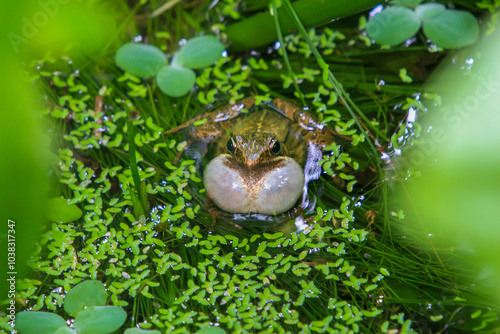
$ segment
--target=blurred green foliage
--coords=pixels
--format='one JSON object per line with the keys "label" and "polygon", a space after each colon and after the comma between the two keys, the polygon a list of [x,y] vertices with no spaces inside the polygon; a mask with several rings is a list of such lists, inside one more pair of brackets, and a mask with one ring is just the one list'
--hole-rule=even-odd
{"label": "blurred green foliage", "polygon": [[[0,23],[0,50],[0,69],[2,76],[0,83],[0,98],[2,102],[2,110],[0,114],[0,155],[2,159],[0,166],[0,218],[0,267],[1,273],[0,292],[1,296],[7,296],[7,283],[5,279],[7,272],[17,272],[19,277],[26,275],[26,264],[34,244],[39,234],[39,229],[44,223],[43,213],[42,209],[46,195],[46,175],[49,161],[47,156],[48,138],[36,112],[43,107],[38,103],[39,97],[27,80],[21,62],[27,60],[24,53],[17,52],[6,37],[13,32],[20,31],[22,22],[21,17],[26,14],[27,3],[22,2],[0,2],[0,12],[9,14],[4,15]],[[9,218],[16,223],[14,227],[15,233],[16,251],[15,268],[9,268],[7,261],[7,231]]]}
{"label": "blurred green foliage", "polygon": [[499,309],[500,289],[498,285],[500,274],[499,244],[500,232],[498,225],[500,210],[498,203],[500,195],[500,119],[498,108],[500,101],[500,67],[496,58],[500,50],[498,30],[486,38],[472,50],[468,50],[467,55],[476,55],[468,59],[464,52],[454,56],[470,66],[454,66],[450,61],[434,75],[427,90],[441,93],[441,103],[431,108],[421,121],[428,127],[412,144],[404,147],[401,158],[394,161],[401,165],[401,169],[417,170],[421,176],[411,178],[399,195],[405,197],[405,218],[401,227],[402,233],[408,235],[409,242],[413,242],[420,248],[433,254],[454,272],[469,293],[468,298],[487,298],[495,310]]}
{"label": "blurred green foliage", "polygon": [[449,48],[459,48],[476,43],[479,37],[479,25],[474,15],[469,12],[463,10],[447,9],[443,4],[437,3],[425,3],[417,6],[414,10],[408,7],[396,6],[390,6],[385,8],[380,12],[371,17],[367,24],[367,34],[378,43],[386,45],[398,45],[412,37],[417,33],[423,25],[423,31],[427,38],[440,47]]}
{"label": "blurred green foliage", "polygon": [[[45,108],[42,98],[33,88],[32,83],[23,66],[48,55],[49,50],[73,50],[72,56],[76,58],[83,57],[87,59],[103,53],[109,45],[113,30],[114,20],[85,1],[68,2],[59,0],[29,1],[10,2],[1,1],[0,10],[4,14],[0,23],[1,42],[0,67],[3,79],[0,84],[0,94],[2,101],[2,109],[0,123],[0,155],[3,161],[0,167],[0,215],[2,223],[0,229],[0,252],[7,255],[7,224],[9,219],[15,222],[16,238],[16,261],[15,271],[20,278],[26,275],[26,263],[45,222],[44,207],[48,198],[47,177],[51,159],[48,153],[51,139],[47,134],[47,128],[42,120],[40,111]],[[7,272],[7,257],[2,255],[0,261],[1,272]],[[0,294],[6,296],[7,283],[3,279],[0,284]]]}
{"label": "blurred green foliage", "polygon": [[115,58],[117,65],[125,71],[133,75],[143,78],[147,78],[156,75],[157,84],[161,91],[170,96],[175,97],[179,97],[185,95],[194,87],[196,79],[196,75],[193,69],[200,69],[214,64],[220,57],[225,47],[215,36],[209,35],[193,37],[180,47],[179,51],[174,54],[171,64],[167,66],[167,59],[160,49],[155,46],[136,43],[128,43],[122,46],[117,52]]}
{"label": "blurred green foliage", "polygon": [[168,61],[164,53],[155,46],[138,43],[128,43],[124,45],[116,52],[115,61],[118,66],[133,75],[143,78],[155,76],[161,68],[167,66]]}

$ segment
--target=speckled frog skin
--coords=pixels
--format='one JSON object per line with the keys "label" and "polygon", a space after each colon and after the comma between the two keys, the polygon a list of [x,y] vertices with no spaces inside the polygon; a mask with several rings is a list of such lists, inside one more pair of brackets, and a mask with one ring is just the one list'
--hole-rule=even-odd
{"label": "speckled frog skin", "polygon": [[[318,123],[311,115],[289,102],[281,99],[275,99],[272,103],[256,106],[254,98],[250,97],[239,102],[199,116],[169,132],[187,130],[188,144],[201,147],[201,156],[210,159],[204,170],[204,184],[209,198],[222,210],[233,213],[255,213],[269,215],[284,213],[304,201],[307,195],[307,182],[319,178],[321,171],[318,162],[322,156],[322,148],[332,143],[338,137],[342,137],[329,128]],[[207,119],[202,125],[194,126],[194,122]]]}

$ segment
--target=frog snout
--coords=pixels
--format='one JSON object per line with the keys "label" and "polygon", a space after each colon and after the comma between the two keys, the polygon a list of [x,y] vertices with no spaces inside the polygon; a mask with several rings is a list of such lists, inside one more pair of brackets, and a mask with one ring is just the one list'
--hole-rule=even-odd
{"label": "frog snout", "polygon": [[218,207],[226,211],[234,213],[256,213],[272,215],[282,213],[292,208],[300,197],[304,186],[304,174],[302,168],[293,158],[285,157],[280,157],[276,159],[275,163],[264,166],[255,166],[251,168],[237,165],[231,160],[229,155],[219,155],[207,165],[204,175],[204,184],[208,195]]}

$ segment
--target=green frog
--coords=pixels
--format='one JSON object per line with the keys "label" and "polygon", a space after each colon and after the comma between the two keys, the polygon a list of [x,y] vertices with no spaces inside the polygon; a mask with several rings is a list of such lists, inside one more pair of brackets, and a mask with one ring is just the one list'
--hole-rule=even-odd
{"label": "green frog", "polygon": [[[319,178],[322,168],[317,164],[324,154],[322,148],[337,140],[349,140],[332,129],[317,122],[315,118],[303,109],[290,102],[278,98],[267,104],[256,105],[253,96],[239,102],[199,116],[168,132],[185,131],[189,147],[197,147],[197,150],[187,149],[200,160],[205,157],[210,159],[203,172],[203,179],[207,194],[217,207],[227,212],[238,214],[251,214],[274,215],[285,213],[298,205],[304,209],[308,204],[307,191],[308,182]],[[205,121],[200,125],[193,124]]]}

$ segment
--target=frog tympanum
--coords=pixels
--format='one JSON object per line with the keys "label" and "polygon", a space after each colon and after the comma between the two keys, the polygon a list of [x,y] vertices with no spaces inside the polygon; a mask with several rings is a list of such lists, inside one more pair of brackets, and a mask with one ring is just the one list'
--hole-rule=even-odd
{"label": "frog tympanum", "polygon": [[[169,132],[185,130],[189,146],[198,147],[198,158],[206,157],[210,159],[203,172],[203,181],[209,198],[222,210],[233,213],[274,215],[286,212],[298,205],[305,207],[307,201],[307,185],[310,180],[318,179],[321,172],[318,162],[323,156],[322,148],[338,139],[346,139],[330,128],[318,123],[310,114],[293,104],[282,99],[274,99],[272,103],[256,106],[254,97],[250,97],[239,102],[199,116]],[[205,120],[203,124],[194,127],[194,122]]]}

